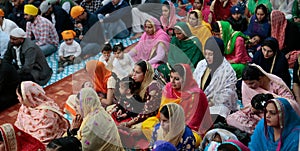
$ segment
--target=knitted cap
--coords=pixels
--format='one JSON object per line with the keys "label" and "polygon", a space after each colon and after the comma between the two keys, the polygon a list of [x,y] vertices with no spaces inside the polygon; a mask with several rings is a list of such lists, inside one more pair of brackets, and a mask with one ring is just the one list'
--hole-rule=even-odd
{"label": "knitted cap", "polygon": [[31,4],[26,4],[24,7],[24,14],[35,16],[38,14],[38,8]]}
{"label": "knitted cap", "polygon": [[26,38],[26,34],[24,30],[22,28],[16,27],[18,28],[14,28],[10,33],[10,37],[11,36],[18,38]]}
{"label": "knitted cap", "polygon": [[75,6],[73,7],[72,8],[70,14],[73,19],[77,18],[79,16],[84,12],[84,8],[80,6]]}

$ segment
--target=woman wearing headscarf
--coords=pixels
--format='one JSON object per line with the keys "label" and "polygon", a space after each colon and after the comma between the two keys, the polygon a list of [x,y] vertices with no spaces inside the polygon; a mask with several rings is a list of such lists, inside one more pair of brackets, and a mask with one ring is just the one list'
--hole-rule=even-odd
{"label": "woman wearing headscarf", "polygon": [[273,99],[268,101],[266,105],[264,116],[257,125],[253,134],[250,141],[249,146],[250,150],[263,150],[290,151],[294,150],[295,151],[299,149],[299,139],[300,121],[300,117],[292,107],[289,102],[289,101],[283,98]]}
{"label": "woman wearing headscarf", "polygon": [[177,20],[175,7],[173,3],[170,1],[164,1],[162,7],[162,16],[160,16],[160,21],[163,27],[163,29],[166,33],[167,32],[172,29],[173,29],[175,24],[176,24]]}
{"label": "woman wearing headscarf", "polygon": [[248,3],[247,3],[244,15],[247,17],[249,17],[255,14],[256,12],[257,6],[262,5],[264,5],[267,9],[269,13],[272,11],[272,5],[270,1],[271,0],[248,0]]}
{"label": "woman wearing headscarf", "polygon": [[[247,29],[244,33],[249,36],[251,37],[257,34],[261,36],[262,38],[266,38],[270,36],[271,28],[270,24],[268,20],[268,11],[267,7],[263,4],[259,4],[255,9],[255,14],[252,15],[250,19],[249,24]],[[270,0],[266,0],[268,1]]]}
{"label": "woman wearing headscarf", "polygon": [[212,36],[211,29],[211,28],[210,24],[209,24],[203,20],[203,17],[201,11],[197,10],[192,10],[188,15],[187,19],[188,19],[187,23],[193,35],[194,35],[200,40],[201,44],[203,44],[201,49],[203,50],[204,45],[207,39]]}
{"label": "woman wearing headscarf", "polygon": [[218,38],[214,37],[210,37],[206,42],[204,51],[205,59],[201,60],[194,71],[193,76],[197,83],[199,87],[203,90],[207,97],[209,103],[210,111],[211,115],[218,115],[223,118],[227,117],[231,111],[235,111],[237,108],[236,102],[238,98],[236,92],[236,82],[237,80],[235,72],[232,68],[230,64],[225,58],[222,50],[224,50],[224,45],[222,40]]}
{"label": "woman wearing headscarf", "polygon": [[[193,78],[190,66],[187,64],[176,64],[172,69],[170,75],[170,82],[166,84],[163,91],[161,100],[160,109],[166,104],[171,103],[175,103],[180,105],[183,109],[185,113],[185,124],[189,126],[193,131],[197,143],[200,143],[200,135],[204,136],[205,132],[212,126],[212,122],[208,106],[208,102],[204,93],[198,86],[196,82]],[[148,121],[154,121],[157,123],[161,113],[157,113],[156,117],[152,117],[143,122],[143,126],[149,128],[152,123]],[[148,131],[144,131],[145,136],[150,139],[152,133],[146,133]],[[153,127],[151,127],[151,132],[152,132]]]}
{"label": "woman wearing headscarf", "polygon": [[278,42],[275,38],[271,37],[270,37],[266,39],[265,39],[262,44],[261,46],[261,50],[256,52],[252,60],[252,62],[258,65],[267,72],[275,75],[281,78],[286,84],[290,89],[291,85],[291,78],[288,68],[289,70],[288,62],[283,53],[279,51],[279,47]]}
{"label": "woman wearing headscarf", "polygon": [[83,150],[112,150],[119,151],[123,150],[120,137],[118,131],[117,127],[114,122],[111,116],[105,111],[100,102],[97,93],[91,88],[82,88],[77,97],[76,104],[76,113],[79,113],[83,119],[80,127],[77,133],[77,135],[81,142]]}
{"label": "woman wearing headscarf", "polygon": [[15,125],[18,128],[31,135],[39,140],[43,143],[46,144],[53,139],[61,137],[66,131],[69,126],[67,119],[65,119],[58,106],[52,99],[46,96],[45,92],[41,86],[33,82],[29,81],[23,81],[17,89],[17,95],[19,100],[21,104]]}
{"label": "woman wearing headscarf", "polygon": [[268,73],[267,73],[259,66],[255,64],[250,64],[244,69],[242,77],[242,102],[244,106],[248,106],[249,105],[251,100],[256,94],[263,93],[268,93],[272,94],[275,98],[279,97],[283,97],[287,99],[291,105],[300,116],[300,109],[299,105],[296,101],[292,92],[291,91],[283,81],[283,80],[275,75]]}
{"label": "woman wearing headscarf", "polygon": [[21,130],[12,124],[8,123],[7,123],[0,126],[0,150],[3,151],[4,148],[4,151],[44,151],[46,150],[45,145],[35,138]]}
{"label": "woman wearing headscarf", "polygon": [[212,25],[214,35],[223,40],[225,49],[224,48],[224,53],[227,60],[229,62],[236,73],[237,78],[240,78],[243,70],[247,63],[251,61],[251,59],[247,52],[247,50],[245,44],[246,40],[248,40],[248,37],[241,32],[239,31],[234,31],[232,28],[230,23],[226,21],[218,21]]}
{"label": "woman wearing headscarf", "polygon": [[139,61],[140,60],[145,60],[149,62],[154,68],[157,68],[161,63],[165,62],[165,61],[169,48],[170,39],[168,34],[161,28],[161,24],[160,23],[157,19],[153,17],[145,21],[144,25],[145,31],[139,41],[137,45],[131,50],[130,50],[129,54],[135,62]]}
{"label": "woman wearing headscarf", "polygon": [[212,17],[209,17],[209,21],[208,22],[212,23],[216,21],[225,20],[226,20],[231,16],[230,9],[234,4],[233,5],[233,0],[216,0],[212,1],[212,2],[210,6],[210,13],[212,14],[208,15]]}
{"label": "woman wearing headscarf", "polygon": [[195,146],[195,138],[194,138],[192,130],[185,124],[185,114],[183,108],[179,105],[175,103],[168,103],[161,108],[160,113],[160,123],[157,124],[154,129],[150,145],[152,148],[154,144],[157,140],[161,140],[169,142],[174,145],[177,149],[178,150],[185,150],[189,151],[194,150]]}
{"label": "woman wearing headscarf", "polygon": [[97,92],[100,97],[100,100],[103,106],[111,105],[113,102],[113,98],[114,90],[116,86],[116,78],[117,76],[112,72],[108,70],[105,66],[103,62],[95,60],[91,60],[87,62],[86,65],[85,69],[92,79],[95,91]]}
{"label": "woman wearing headscarf", "polygon": [[283,12],[276,10],[275,10],[271,12],[270,23],[271,21],[271,36],[278,40],[279,46],[279,51],[284,52],[282,53],[287,54],[288,61],[291,68],[294,64],[295,60],[298,56],[300,47],[299,38],[300,40],[300,34],[299,30],[295,24],[290,22],[285,18],[285,14]]}
{"label": "woman wearing headscarf", "polygon": [[188,23],[183,22],[179,22],[174,26],[174,30],[175,36],[173,36],[170,45],[170,50],[168,56],[168,62],[171,66],[177,64],[175,63],[180,63],[189,64],[193,70],[196,66],[199,61],[204,58],[203,56],[202,49],[202,45],[198,38],[192,34],[192,33],[187,24]]}

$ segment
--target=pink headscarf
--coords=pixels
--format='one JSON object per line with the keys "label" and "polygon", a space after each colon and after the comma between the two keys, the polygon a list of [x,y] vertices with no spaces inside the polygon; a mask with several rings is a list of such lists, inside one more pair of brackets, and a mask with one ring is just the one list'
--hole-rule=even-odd
{"label": "pink headscarf", "polygon": [[166,31],[170,28],[173,28],[177,21],[177,18],[175,12],[176,14],[175,9],[175,7],[173,3],[169,1],[166,2],[168,2],[170,7],[169,14],[169,18],[166,18],[163,16],[160,17],[160,21],[163,27],[164,31]]}
{"label": "pink headscarf", "polygon": [[148,35],[145,31],[143,34],[140,39],[138,43],[134,48],[137,52],[135,53],[137,53],[132,59],[136,62],[139,60],[146,60],[146,61],[150,60],[153,56],[150,56],[152,51],[152,49],[156,47],[158,43],[162,42],[166,48],[166,50],[169,50],[170,40],[169,36],[167,34],[164,30],[162,30],[160,22],[155,18],[151,18],[146,21],[150,21],[151,23],[154,27],[155,33],[152,35]]}
{"label": "pink headscarf", "polygon": [[15,126],[36,138],[45,144],[56,138],[60,138],[66,131],[69,126],[68,121],[64,118],[62,112],[61,114],[60,109],[58,106],[53,100],[46,96],[45,92],[42,87],[35,83],[31,81],[25,81],[21,83],[21,93],[22,99],[20,100],[21,106],[15,124]]}
{"label": "pink headscarf", "polygon": [[282,50],[284,46],[285,38],[285,30],[287,25],[287,21],[283,12],[277,10],[273,10],[271,13],[271,36],[277,39],[277,40],[279,44],[279,50]]}

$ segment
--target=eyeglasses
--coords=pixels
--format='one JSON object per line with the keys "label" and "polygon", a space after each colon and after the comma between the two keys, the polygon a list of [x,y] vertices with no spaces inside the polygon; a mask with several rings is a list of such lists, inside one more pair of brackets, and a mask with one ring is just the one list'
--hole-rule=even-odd
{"label": "eyeglasses", "polygon": [[63,41],[70,41],[74,39],[72,39],[66,39]]}

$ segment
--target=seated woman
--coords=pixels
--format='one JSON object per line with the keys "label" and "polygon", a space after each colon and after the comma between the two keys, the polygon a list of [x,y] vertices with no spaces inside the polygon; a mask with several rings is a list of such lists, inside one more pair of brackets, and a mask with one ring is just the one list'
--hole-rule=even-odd
{"label": "seated woman", "polygon": [[157,68],[161,63],[166,62],[166,58],[169,48],[170,39],[168,34],[161,28],[161,24],[160,23],[157,19],[153,17],[145,21],[144,25],[145,31],[139,41],[137,45],[131,50],[130,50],[129,54],[135,62],[136,62],[142,59],[147,61],[155,68]]}
{"label": "seated woman", "polygon": [[151,141],[150,146],[152,146],[153,148],[154,143],[158,140],[168,141],[169,142],[176,146],[177,150],[184,150],[191,151],[195,149],[195,139],[192,131],[185,123],[185,114],[183,108],[179,105],[175,103],[168,103],[161,108],[160,113],[160,123],[156,125],[153,132]]}
{"label": "seated woman", "polygon": [[228,116],[226,119],[227,124],[231,126],[235,127],[250,134],[252,134],[254,130],[256,125],[263,116],[263,114],[262,114],[264,110],[265,104],[267,101],[274,98],[272,95],[273,94],[258,94],[254,96],[251,101],[251,105],[249,105],[229,115]]}
{"label": "seated woman", "polygon": [[[265,5],[263,4],[259,4],[255,9],[255,14],[252,15],[254,16],[251,16],[248,26],[247,31],[243,32],[247,35],[251,37],[256,34],[259,34],[263,39],[268,37],[270,36],[271,28],[270,24],[268,21],[268,11]],[[250,0],[253,1],[255,0]]]}
{"label": "seated woman", "polygon": [[163,30],[169,34],[169,35],[172,34],[167,32],[170,32],[172,29],[173,31],[174,26],[176,23],[177,22],[176,11],[174,4],[170,1],[164,1],[162,7],[162,16],[160,18],[161,25],[163,26]]}
{"label": "seated woman", "polygon": [[237,78],[240,78],[243,70],[247,63],[251,61],[251,59],[247,52],[245,44],[245,41],[249,39],[242,33],[243,32],[233,30],[229,22],[225,21],[218,21],[212,25],[213,34],[224,41],[225,51],[224,49],[225,56],[228,62],[229,62],[236,73]]}
{"label": "seated woman", "polygon": [[79,93],[76,100],[76,106],[75,104],[76,112],[83,118],[83,122],[75,125],[76,121],[74,120],[72,124],[72,130],[68,133],[75,136],[74,129],[79,129],[77,133],[77,137],[81,142],[83,150],[114,150],[119,151],[123,150],[120,138],[117,127],[114,122],[112,118],[104,109],[101,105],[100,101],[96,92],[91,88],[83,88]]}
{"label": "seated woman", "polygon": [[195,35],[200,41],[202,45],[201,51],[202,50],[203,50],[205,44],[207,39],[212,36],[211,29],[211,28],[210,24],[209,24],[203,20],[203,17],[201,11],[197,10],[193,10],[187,15],[188,20],[187,22],[190,29],[193,35]]}
{"label": "seated woman", "polygon": [[283,80],[275,75],[267,73],[259,66],[254,64],[249,64],[244,70],[242,76],[242,102],[244,106],[248,106],[249,105],[251,100],[256,94],[263,93],[268,93],[273,94],[274,98],[281,97],[287,98],[289,102],[296,111],[300,116],[300,113],[299,104],[296,102],[293,94],[283,81]]}
{"label": "seated woman", "polygon": [[212,2],[210,6],[210,13],[211,19],[209,19],[209,23],[213,23],[213,22],[222,20],[226,20],[230,17],[231,13],[230,12],[230,8],[234,5],[236,4],[233,4],[233,0],[215,0],[213,1]]}
{"label": "seated woman", "polygon": [[17,89],[17,95],[19,100],[21,104],[17,118],[15,122],[15,126],[21,130],[31,135],[39,140],[46,145],[50,141],[55,138],[59,138],[66,132],[69,125],[68,121],[63,116],[58,105],[50,98],[46,96],[45,92],[41,86],[33,82],[29,81],[23,81]]}
{"label": "seated woman", "polygon": [[270,37],[266,39],[265,39],[262,44],[261,50],[256,52],[252,60],[252,62],[258,65],[267,72],[275,75],[281,78],[290,89],[291,85],[291,79],[289,71],[289,68],[287,60],[282,52],[279,51],[279,47],[278,42],[275,38]]}
{"label": "seated woman", "polygon": [[230,139],[231,140],[238,140],[238,139],[235,134],[234,134],[227,130],[223,129],[216,128],[211,130],[206,133],[201,144],[199,148],[201,150],[210,151],[214,151],[220,143],[222,143]]}
{"label": "seated woman", "polygon": [[294,66],[295,58],[297,58],[300,53],[300,44],[298,39],[300,39],[300,34],[299,30],[295,24],[289,21],[285,18],[285,14],[282,12],[277,10],[273,10],[271,13],[270,17],[271,27],[271,35],[272,37],[277,39],[279,44],[279,51],[280,51],[287,55],[288,62],[290,67]]}
{"label": "seated woman", "polygon": [[217,151],[250,151],[250,149],[241,142],[238,140],[228,140],[222,143],[217,147]]}
{"label": "seated woman", "polygon": [[[193,76],[197,83],[199,87],[203,90],[207,97],[209,103],[210,109],[210,113],[216,117],[220,116],[219,117],[220,120],[225,121],[225,118],[229,115],[231,111],[237,110],[236,100],[238,99],[236,91],[236,82],[237,80],[235,72],[232,68],[230,64],[224,57],[224,52],[220,50],[224,50],[224,45],[222,40],[218,38],[214,37],[210,37],[206,42],[204,50],[205,50],[205,59],[201,60],[198,64],[193,74]],[[219,122],[217,119],[215,123]]]}
{"label": "seated woman", "polygon": [[39,141],[39,140],[19,129],[15,126],[13,124],[7,123],[0,126],[0,150],[3,151],[45,151],[46,149],[44,144]]}
{"label": "seated woman", "polygon": [[270,13],[272,10],[272,5],[270,1],[271,0],[248,0],[244,14],[245,16],[249,18],[251,16],[256,14],[256,10],[258,6],[264,5],[265,6],[267,11],[266,12],[268,11]]}
{"label": "seated woman", "polygon": [[172,66],[178,63],[182,63],[191,65],[192,70],[196,67],[198,62],[204,58],[203,56],[202,49],[202,45],[198,38],[191,33],[191,31],[188,26],[187,23],[183,22],[177,22],[175,26],[174,25],[174,30],[175,36],[173,36],[170,45],[170,50],[168,56],[168,63]]}
{"label": "seated woman", "polygon": [[287,151],[298,150],[299,144],[300,117],[292,107],[289,102],[289,101],[283,98],[274,99],[267,101],[264,116],[265,118],[261,119],[257,125],[253,134],[250,141],[249,146],[250,150],[276,150]]}
{"label": "seated woman", "polygon": [[104,64],[103,62],[95,60],[91,60],[87,62],[86,61],[86,65],[85,69],[90,76],[93,81],[94,88],[95,90],[98,94],[100,98],[101,104],[105,107],[112,104],[113,102],[114,94],[114,90],[116,86],[117,78],[116,74],[115,74],[107,69]]}

